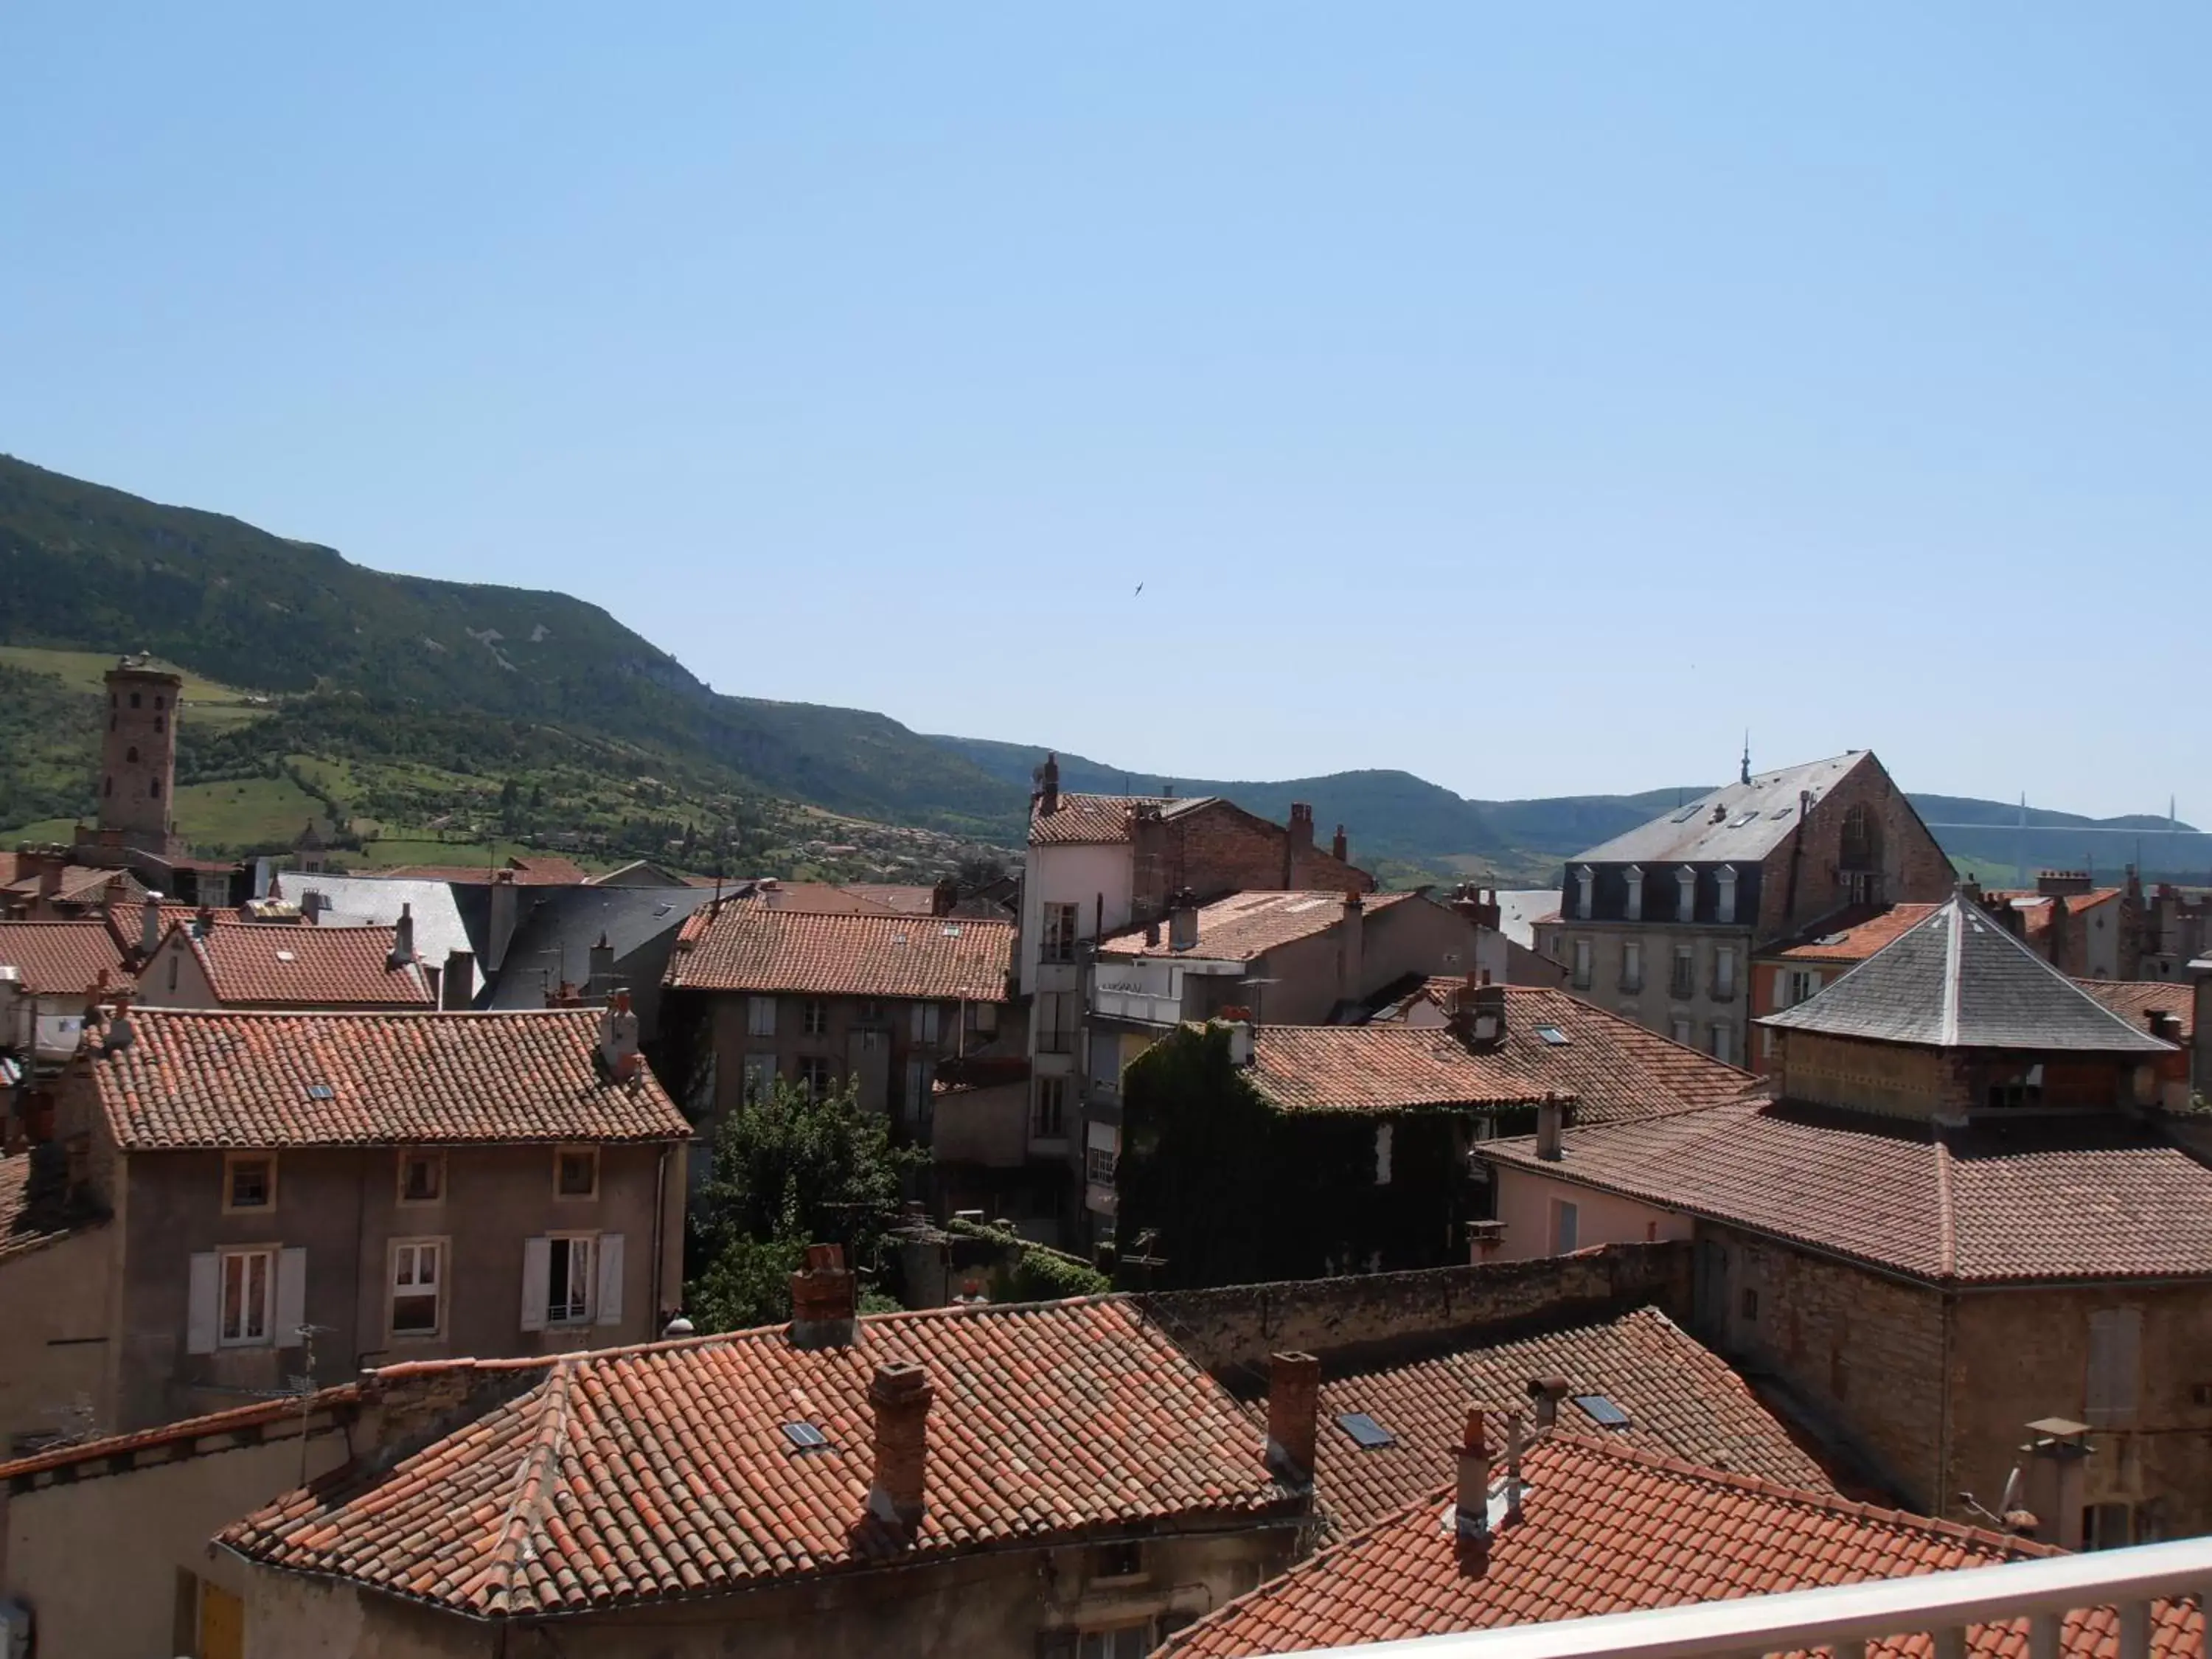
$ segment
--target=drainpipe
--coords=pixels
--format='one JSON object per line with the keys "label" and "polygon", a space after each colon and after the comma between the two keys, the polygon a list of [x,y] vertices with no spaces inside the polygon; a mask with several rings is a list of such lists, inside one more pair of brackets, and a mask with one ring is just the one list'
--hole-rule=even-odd
{"label": "drainpipe", "polygon": [[658,1332],[667,1312],[663,1297],[667,1179],[672,1146],[665,1145],[658,1158],[653,1235],[652,1297],[653,1322],[650,1329]]}

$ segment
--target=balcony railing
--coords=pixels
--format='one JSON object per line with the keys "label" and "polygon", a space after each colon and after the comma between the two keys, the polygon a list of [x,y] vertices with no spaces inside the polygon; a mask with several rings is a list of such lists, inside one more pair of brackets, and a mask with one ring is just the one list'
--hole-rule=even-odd
{"label": "balcony railing", "polygon": [[1826,1650],[1839,1659],[1863,1659],[1869,1642],[1927,1633],[1939,1659],[1956,1659],[1968,1651],[1967,1631],[1973,1626],[2027,1620],[2030,1659],[2058,1659],[2097,1650],[2087,1639],[2062,1638],[2065,1616],[2076,1609],[2111,1607],[2117,1613],[2118,1659],[2148,1659],[2154,1601],[2203,1594],[2212,1583],[2212,1537],[1631,1613],[1502,1627],[1390,1643],[1300,1651],[1408,1659],[1748,1659],[1748,1656]]}

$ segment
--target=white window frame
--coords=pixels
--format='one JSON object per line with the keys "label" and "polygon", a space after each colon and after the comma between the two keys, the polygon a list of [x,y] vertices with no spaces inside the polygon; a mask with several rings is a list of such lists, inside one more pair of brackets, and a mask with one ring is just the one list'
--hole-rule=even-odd
{"label": "white window frame", "polygon": [[[599,1149],[595,1146],[586,1144],[564,1144],[555,1147],[552,1172],[553,1191],[556,1201],[588,1202],[599,1199],[600,1185]],[[563,1189],[562,1177],[564,1160],[580,1157],[588,1158],[591,1172],[591,1186],[587,1192],[570,1192]]]}
{"label": "white window frame", "polygon": [[[216,1345],[218,1348],[275,1346],[278,1274],[282,1252],[278,1244],[264,1244],[217,1250]],[[262,1277],[258,1291],[260,1331],[251,1333],[252,1269],[256,1261],[262,1264]],[[233,1290],[233,1263],[238,1264],[239,1299],[234,1305]]]}
{"label": "white window frame", "polygon": [[820,1036],[827,1035],[829,1024],[829,1001],[827,998],[816,996],[804,999],[801,1004],[801,1032],[804,1036]]}
{"label": "white window frame", "polygon": [[1587,938],[1577,938],[1572,942],[1572,960],[1571,967],[1571,985],[1575,989],[1589,989],[1594,977],[1593,969],[1594,941]]}
{"label": "white window frame", "polygon": [[1627,886],[1625,915],[1626,920],[1633,921],[1642,920],[1644,882],[1644,873],[1640,866],[1630,866],[1624,873]]}
{"label": "white window frame", "polygon": [[1149,1620],[1143,1622],[1078,1632],[1075,1647],[1076,1659],[1141,1659],[1154,1648],[1155,1621]]}
{"label": "white window frame", "polygon": [[[593,1323],[598,1311],[599,1234],[587,1232],[573,1232],[548,1235],[550,1249],[545,1318],[547,1329],[578,1328]],[[562,1263],[570,1290],[564,1304],[566,1311],[556,1314],[552,1299],[555,1279],[550,1267],[555,1261]],[[580,1312],[576,1283],[576,1262],[580,1253],[585,1264],[581,1277]]]}
{"label": "white window frame", "polygon": [[1694,1046],[1693,1022],[1686,1017],[1675,1017],[1670,1022],[1670,1035],[1673,1041],[1686,1048]]}
{"label": "white window frame", "polygon": [[1047,963],[1067,963],[1074,960],[1080,922],[1080,905],[1073,902],[1045,902],[1042,907],[1040,946],[1041,960]]}
{"label": "white window frame", "polygon": [[[274,1213],[278,1200],[278,1156],[274,1151],[240,1151],[224,1153],[222,1194],[222,1212],[226,1214],[262,1215]],[[234,1202],[234,1171],[242,1164],[262,1164],[266,1165],[265,1200],[260,1203],[242,1205]]]}
{"label": "white window frame", "polygon": [[1716,872],[1717,886],[1717,921],[1723,925],[1733,925],[1735,921],[1738,876],[1735,868],[1730,865],[1723,865]]}
{"label": "white window frame", "polygon": [[1714,964],[1714,996],[1717,1000],[1732,1000],[1735,995],[1735,951],[1732,945],[1722,945],[1716,948]]}
{"label": "white window frame", "polygon": [[[451,1280],[450,1239],[444,1237],[394,1238],[388,1246],[386,1330],[392,1340],[436,1340],[445,1336],[447,1322],[447,1291]],[[434,1319],[429,1328],[400,1328],[397,1322],[398,1303],[404,1297],[421,1300],[423,1294],[422,1266],[427,1254],[429,1267],[428,1293],[434,1309]]]}
{"label": "white window frame", "polygon": [[748,997],[746,1035],[750,1037],[774,1036],[776,1033],[778,999],[772,995],[756,995]]}
{"label": "white window frame", "polygon": [[1709,1052],[1712,1057],[1724,1064],[1734,1065],[1734,1035],[1731,1022],[1725,1019],[1716,1019],[1711,1024]]}
{"label": "white window frame", "polygon": [[1585,865],[1577,867],[1575,873],[1577,890],[1577,914],[1581,919],[1589,920],[1594,918],[1594,893],[1595,871],[1591,866]]}
{"label": "white window frame", "polygon": [[1696,995],[1696,948],[1694,943],[1675,945],[1672,952],[1668,985],[1669,995],[1678,1000],[1686,1000]]}
{"label": "white window frame", "polygon": [[1625,992],[1638,992],[1643,988],[1643,948],[1641,940],[1625,940],[1621,947],[1621,966],[1619,988]]}
{"label": "white window frame", "polygon": [[[401,1208],[434,1208],[445,1202],[448,1170],[447,1155],[441,1151],[416,1148],[402,1148],[398,1154],[395,1177],[395,1204]],[[408,1176],[411,1164],[426,1163],[434,1170],[433,1194],[427,1198],[409,1195]]]}
{"label": "white window frame", "polygon": [[798,1061],[796,1081],[809,1092],[811,1097],[817,1100],[826,1098],[836,1087],[834,1068],[827,1056],[801,1056]]}
{"label": "white window frame", "polygon": [[1677,921],[1685,924],[1694,922],[1697,874],[1695,867],[1686,865],[1677,868],[1676,878],[1678,890]]}

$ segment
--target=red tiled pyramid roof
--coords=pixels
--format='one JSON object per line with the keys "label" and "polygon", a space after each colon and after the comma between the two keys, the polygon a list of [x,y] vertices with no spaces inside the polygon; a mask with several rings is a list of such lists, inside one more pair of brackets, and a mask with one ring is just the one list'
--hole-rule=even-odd
{"label": "red tiled pyramid roof", "polygon": [[130,1045],[85,1061],[118,1145],[125,1150],[428,1144],[656,1141],[687,1138],[691,1128],[646,1066],[629,1084],[603,1081],[595,1065],[600,1015],[597,1010],[405,1013],[210,1012],[139,1009],[130,1013]]}
{"label": "red tiled pyramid roof", "polygon": [[1003,1001],[1014,931],[1012,922],[873,914],[822,914],[764,908],[753,901],[737,901],[694,913],[684,924],[665,977],[669,987],[700,990],[977,1001]]}
{"label": "red tiled pyramid roof", "polygon": [[[1183,1520],[1296,1513],[1304,1501],[1275,1483],[1263,1464],[1261,1437],[1230,1395],[1121,1298],[866,1316],[850,1347],[793,1348],[784,1327],[564,1358],[532,1390],[384,1471],[353,1471],[277,1500],[228,1529],[221,1542],[266,1565],[336,1577],[465,1615],[521,1616],[710,1596],[799,1578]],[[926,1514],[910,1543],[866,1516],[873,1455],[868,1388],[875,1365],[892,1358],[923,1364],[936,1393],[927,1427]],[[825,1449],[795,1450],[781,1425],[803,1419],[828,1437]]]}

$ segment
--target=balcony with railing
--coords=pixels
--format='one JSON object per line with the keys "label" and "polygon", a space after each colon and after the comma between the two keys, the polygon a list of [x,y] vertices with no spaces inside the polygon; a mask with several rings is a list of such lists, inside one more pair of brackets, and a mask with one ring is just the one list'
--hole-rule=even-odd
{"label": "balcony with railing", "polygon": [[2196,1538],[2083,1554],[2065,1555],[1810,1589],[1367,1644],[1297,1650],[1388,1659],[1741,1659],[1771,1654],[1826,1653],[1837,1659],[1863,1659],[1870,1650],[1906,1641],[1938,1659],[2002,1653],[2028,1659],[2212,1659],[2202,1600],[2212,1585],[2212,1538]]}

